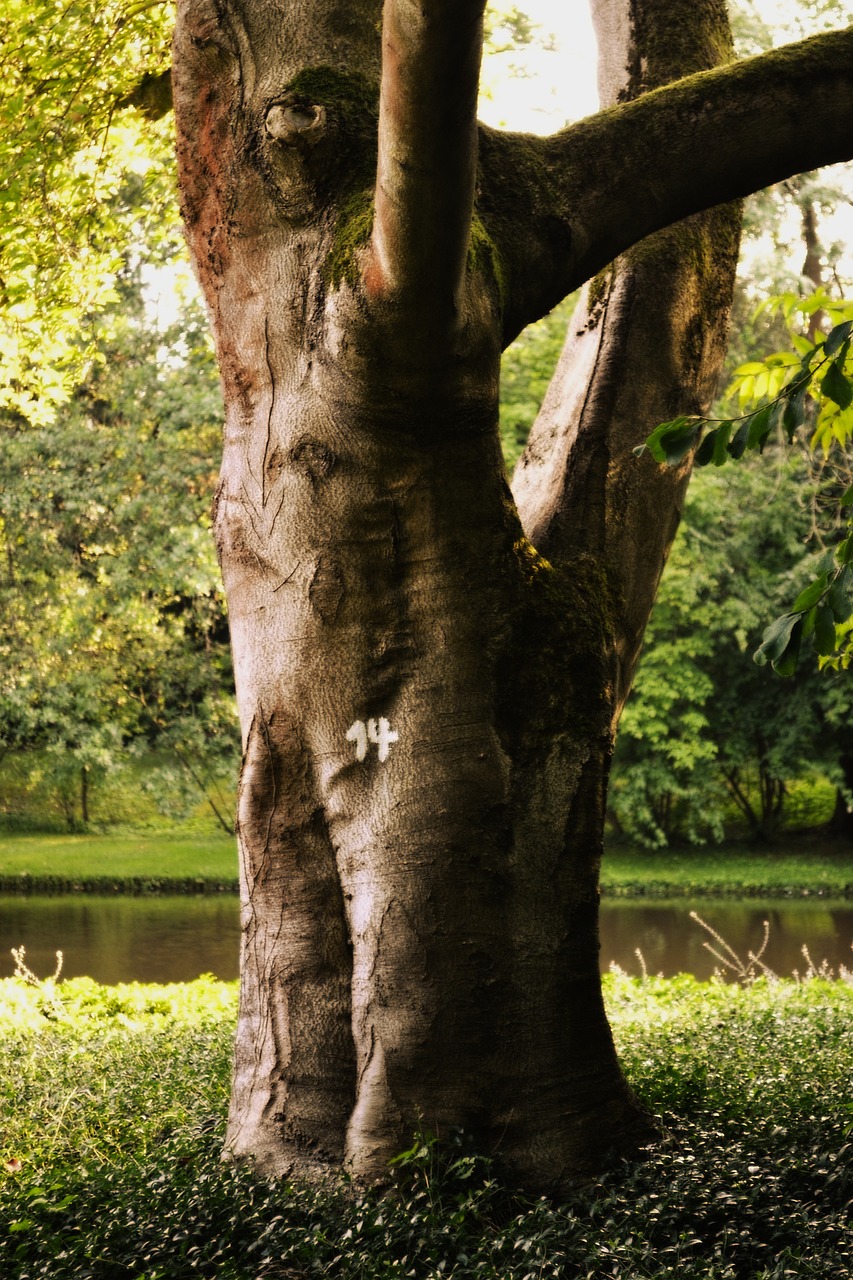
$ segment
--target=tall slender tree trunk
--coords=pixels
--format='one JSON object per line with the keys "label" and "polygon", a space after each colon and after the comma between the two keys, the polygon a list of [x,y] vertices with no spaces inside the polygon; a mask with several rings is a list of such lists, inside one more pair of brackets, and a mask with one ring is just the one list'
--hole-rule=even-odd
{"label": "tall slender tree trunk", "polygon": [[[723,0],[611,0],[597,5],[605,50],[604,101],[629,104],[547,141],[477,130],[474,118],[483,0],[385,1],[380,50],[378,2],[323,0],[307,12],[295,2],[180,0],[174,72],[182,198],[188,239],[211,312],[228,414],[214,523],[229,605],[244,752],[238,803],[242,909],[241,999],[227,1148],[272,1173],[344,1165],[361,1177],[377,1177],[420,1125],[443,1135],[460,1125],[529,1187],[554,1188],[610,1151],[637,1147],[654,1129],[621,1075],[604,1011],[598,968],[598,876],[612,739],[688,477],[637,463],[631,452],[660,417],[705,407],[721,355],[736,247],[736,212],[703,215],[632,252],[593,284],[511,496],[502,468],[497,422],[499,351],[522,326],[640,237],[710,203],[682,162],[696,147],[674,128],[665,202],[654,173],[660,96],[639,113],[629,98],[730,56]],[[680,89],[672,119],[701,120],[706,80]],[[718,199],[749,189],[721,169]],[[732,130],[744,127],[735,92]],[[779,91],[793,93],[788,63]]]}
{"label": "tall slender tree trunk", "polygon": [[80,784],[81,818],[82,824],[84,828],[88,826],[89,822],[89,796],[90,778],[88,766],[82,765],[80,771]]}

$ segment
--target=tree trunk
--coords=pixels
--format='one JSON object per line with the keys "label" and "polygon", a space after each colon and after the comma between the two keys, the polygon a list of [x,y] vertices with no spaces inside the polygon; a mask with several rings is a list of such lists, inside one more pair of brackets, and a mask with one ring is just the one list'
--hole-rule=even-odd
{"label": "tree trunk", "polygon": [[[497,422],[499,349],[578,275],[705,200],[678,177],[672,210],[636,176],[638,217],[634,233],[589,203],[590,132],[584,123],[551,143],[480,131],[480,170],[474,112],[483,0],[385,1],[380,91],[379,5],[366,0],[320,0],[307,21],[303,5],[257,1],[181,0],[173,72],[183,210],[191,250],[211,310],[228,416],[214,523],[228,600],[244,751],[238,801],[242,910],[241,999],[227,1149],[268,1173],[345,1166],[359,1177],[379,1178],[416,1129],[465,1129],[528,1187],[555,1189],[611,1151],[633,1149],[654,1131],[621,1075],[605,1015],[598,970],[597,888],[611,743],[687,478],[636,465],[630,452],[663,414],[703,407],[719,360],[733,267],[734,215],[702,215],[686,233],[665,233],[672,287],[649,292],[662,266],[642,251],[599,283],[589,298],[581,379],[592,392],[549,420],[566,445],[537,456],[517,511],[502,471]],[[609,3],[611,67],[634,68],[624,98],[727,54],[725,7],[716,0]],[[639,361],[653,312],[662,331],[663,399],[648,390]],[[594,140],[611,149],[639,117],[623,106]],[[626,389],[616,343],[622,343],[641,394]]]}
{"label": "tree trunk", "polygon": [[90,782],[88,766],[82,764],[80,772],[81,821],[84,829],[88,827],[89,821],[89,784]]}
{"label": "tree trunk", "polygon": [[853,753],[842,751],[839,760],[839,764],[844,780],[843,787],[837,787],[835,806],[829,826],[832,833],[848,840],[853,840],[853,806],[850,799],[853,794]]}

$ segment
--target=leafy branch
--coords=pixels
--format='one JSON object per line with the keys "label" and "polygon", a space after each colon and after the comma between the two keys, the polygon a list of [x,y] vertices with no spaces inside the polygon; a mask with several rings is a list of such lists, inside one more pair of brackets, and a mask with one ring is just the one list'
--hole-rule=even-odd
{"label": "leafy branch", "polygon": [[[760,310],[782,310],[788,322],[796,311],[808,315],[822,309],[835,323],[826,335],[818,333],[813,343],[798,333],[792,333],[793,351],[779,352],[739,367],[726,394],[737,396],[740,413],[730,417],[682,416],[659,425],[635,452],[638,456],[648,451],[656,462],[676,467],[692,454],[695,466],[722,465],[751,451],[762,453],[771,437],[792,444],[803,427],[811,432],[807,447],[828,455],[834,450],[845,450],[853,437],[853,302],[833,302],[822,288],[805,300],[789,294],[767,301]],[[823,663],[847,668],[853,658],[853,490],[850,484],[837,500],[842,535],[818,560],[815,577],[799,593],[790,610],[770,623],[753,658],[759,666],[769,663],[778,674],[788,677],[797,669],[802,643],[809,640]]]}

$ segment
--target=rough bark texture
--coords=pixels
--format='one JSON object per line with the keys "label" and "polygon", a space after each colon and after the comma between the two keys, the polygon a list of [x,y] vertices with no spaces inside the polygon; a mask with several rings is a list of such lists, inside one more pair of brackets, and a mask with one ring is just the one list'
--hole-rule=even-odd
{"label": "rough bark texture", "polygon": [[[229,606],[244,749],[238,812],[243,918],[242,987],[228,1147],[270,1173],[345,1165],[361,1177],[379,1177],[416,1128],[465,1128],[527,1186],[550,1189],[652,1131],[621,1075],[605,1017],[598,974],[597,883],[612,732],[677,513],[682,480],[637,468],[628,453],[660,416],[702,404],[719,352],[735,238],[731,213],[700,221],[665,241],[669,287],[649,293],[662,262],[653,246],[594,285],[580,342],[582,396],[554,391],[524,468],[523,528],[503,475],[496,423],[500,344],[548,295],[548,274],[563,280],[581,241],[588,261],[595,223],[588,200],[581,239],[566,232],[565,194],[597,186],[582,137],[575,170],[568,134],[545,159],[557,185],[533,184],[544,205],[531,236],[516,195],[524,166],[540,166],[538,144],[508,140],[509,154],[527,159],[497,177],[502,141],[481,131],[479,179],[474,101],[482,3],[386,1],[380,90],[379,5],[366,0],[180,0],[173,75],[183,207],[189,242],[211,311],[228,414],[215,526]],[[612,67],[635,65],[630,93],[716,60],[725,37],[725,13],[715,0],[606,6],[628,42]],[[646,378],[639,345],[657,308],[663,393]],[[601,137],[622,136],[618,110]]]}

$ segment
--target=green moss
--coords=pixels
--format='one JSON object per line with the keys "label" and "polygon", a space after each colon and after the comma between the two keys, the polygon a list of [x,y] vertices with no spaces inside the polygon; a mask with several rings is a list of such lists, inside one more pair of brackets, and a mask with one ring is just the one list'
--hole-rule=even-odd
{"label": "green moss", "polygon": [[598,322],[602,310],[606,303],[608,297],[613,274],[613,265],[609,265],[590,281],[588,293],[588,308],[590,326]]}
{"label": "green moss", "polygon": [[325,109],[326,125],[322,142],[312,150],[310,163],[306,160],[319,201],[330,206],[353,197],[358,198],[365,187],[374,185],[376,168],[379,96],[379,84],[363,74],[343,72],[328,66],[314,66],[301,70],[284,89],[282,100],[302,108],[321,106]]}
{"label": "green moss", "polygon": [[634,57],[627,96],[633,97],[640,93],[710,67],[729,62],[733,55],[732,41],[725,0],[713,0],[698,13],[693,0],[654,0],[640,8],[634,15]]}
{"label": "green moss", "polygon": [[588,556],[578,556],[567,566],[555,567],[523,535],[516,538],[512,546],[520,583],[518,610],[512,622],[512,638],[500,669],[501,720],[511,737],[546,735],[568,731],[581,739],[598,738],[610,730],[613,677],[614,596],[600,562]]}
{"label": "green moss", "polygon": [[372,190],[361,190],[343,201],[339,209],[333,234],[332,245],[323,267],[323,278],[332,289],[344,283],[355,284],[360,276],[359,251],[369,243],[373,227],[374,213],[374,198]]}
{"label": "green moss", "polygon": [[378,119],[379,87],[377,82],[359,73],[342,71],[329,66],[306,67],[299,72],[285,88],[285,97],[312,105],[322,104],[330,115],[335,116],[346,126],[348,132],[358,133],[366,130],[375,135]]}
{"label": "green moss", "polygon": [[501,303],[505,301],[507,293],[507,281],[502,261],[495,242],[489,234],[479,214],[475,211],[472,220],[468,253],[468,267],[469,271],[490,277],[495,284]]}

